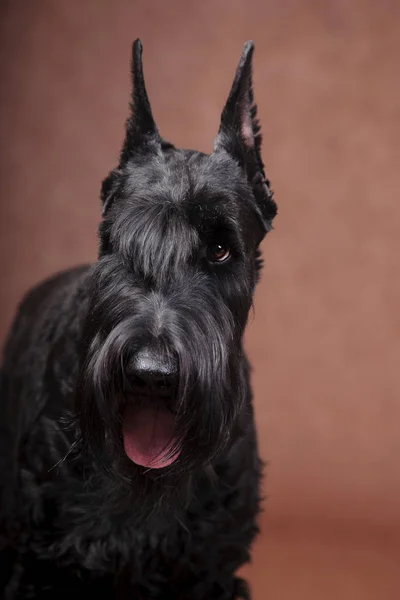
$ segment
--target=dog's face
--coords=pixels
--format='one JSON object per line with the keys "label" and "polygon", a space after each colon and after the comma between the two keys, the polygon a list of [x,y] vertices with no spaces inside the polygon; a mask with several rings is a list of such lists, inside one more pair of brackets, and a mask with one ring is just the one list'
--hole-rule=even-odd
{"label": "dog's face", "polygon": [[83,435],[99,461],[127,474],[176,473],[206,465],[232,441],[248,397],[246,365],[242,351],[242,340],[259,268],[258,246],[270,226],[276,210],[260,156],[260,138],[253,105],[251,81],[252,44],[246,44],[223,115],[212,155],[176,149],[161,138],[154,123],[143,82],[140,41],[134,44],[132,72],[134,83],[133,104],[119,166],[104,180],[102,189],[103,219],[100,228],[100,258],[93,271],[91,307],[88,314],[78,388],[78,407]]}

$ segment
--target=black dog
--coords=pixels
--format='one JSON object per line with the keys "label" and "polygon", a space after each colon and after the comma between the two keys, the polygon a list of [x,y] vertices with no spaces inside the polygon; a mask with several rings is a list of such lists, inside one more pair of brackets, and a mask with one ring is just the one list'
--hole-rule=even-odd
{"label": "black dog", "polygon": [[2,597],[9,599],[87,597],[98,592],[105,598],[176,600],[193,600],[250,598],[246,583],[234,576],[239,566],[249,560],[249,548],[257,530],[260,469],[252,412],[248,365],[243,350],[242,339],[261,263],[258,248],[277,211],[259,152],[261,143],[251,83],[252,42],[245,45],[211,155],[176,148],[161,138],[153,119],[143,80],[140,41],[133,46],[133,97],[119,164],[103,182],[99,260],[94,266],[71,269],[37,286],[23,301],[6,347],[1,384],[1,525],[0,548]]}

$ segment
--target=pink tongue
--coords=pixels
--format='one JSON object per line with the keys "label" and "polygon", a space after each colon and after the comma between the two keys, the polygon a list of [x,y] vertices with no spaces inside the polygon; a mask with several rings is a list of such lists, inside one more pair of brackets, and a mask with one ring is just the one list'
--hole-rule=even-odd
{"label": "pink tongue", "polygon": [[168,410],[145,408],[137,408],[128,406],[125,410],[123,417],[123,435],[125,452],[132,462],[145,467],[157,469],[165,467],[173,463],[178,456],[178,452],[171,456],[169,454],[174,443],[174,419],[172,414]]}

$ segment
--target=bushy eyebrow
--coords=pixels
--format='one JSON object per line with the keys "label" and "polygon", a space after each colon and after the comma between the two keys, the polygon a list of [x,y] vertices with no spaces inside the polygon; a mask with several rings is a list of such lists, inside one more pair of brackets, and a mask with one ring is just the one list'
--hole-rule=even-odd
{"label": "bushy eyebrow", "polygon": [[[158,202],[140,203],[118,215],[112,227],[111,234],[111,241],[113,246],[121,255],[124,261],[136,267],[143,275],[162,282],[188,262],[199,243],[199,239],[196,229],[189,224],[180,210],[172,204],[164,201],[160,198]],[[134,213],[134,219],[132,219],[132,209]]]}

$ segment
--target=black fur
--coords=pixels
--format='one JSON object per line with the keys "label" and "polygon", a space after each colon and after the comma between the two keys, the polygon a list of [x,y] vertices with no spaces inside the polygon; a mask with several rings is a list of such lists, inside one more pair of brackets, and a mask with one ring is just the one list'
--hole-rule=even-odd
{"label": "black fur", "polygon": [[[249,548],[257,530],[260,469],[252,412],[249,370],[241,342],[261,264],[258,247],[277,212],[260,154],[261,141],[251,85],[252,42],[245,45],[212,154],[176,149],[160,137],[152,115],[143,80],[140,41],[133,45],[133,106],[119,163],[102,185],[103,218],[99,231],[99,260],[95,265],[73,269],[37,286],[22,302],[6,346],[1,377],[1,449],[0,585],[4,599],[61,598],[99,592],[105,598],[176,600],[231,600],[250,597],[246,584],[235,576],[236,570],[249,559]],[[123,412],[128,403],[139,404],[164,401],[175,414],[175,438],[168,456],[180,455],[166,468],[154,469],[137,465],[125,455],[122,433]],[[142,396],[133,383],[135,361],[143,349],[151,348],[159,365],[172,362],[180,372],[172,387],[156,396]],[[214,245],[231,252],[222,263]]]}

